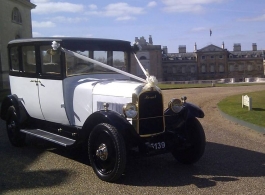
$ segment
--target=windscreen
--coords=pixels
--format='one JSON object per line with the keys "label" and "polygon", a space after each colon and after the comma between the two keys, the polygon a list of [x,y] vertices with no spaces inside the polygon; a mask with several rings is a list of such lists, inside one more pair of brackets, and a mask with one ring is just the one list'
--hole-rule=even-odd
{"label": "windscreen", "polygon": [[[121,51],[73,51],[81,55],[85,56],[103,63],[121,70],[126,71],[128,65],[127,52]],[[65,53],[66,60],[66,64],[67,76],[85,74],[99,74],[112,73],[116,73],[113,71],[105,68],[93,63],[85,61],[75,56]]]}

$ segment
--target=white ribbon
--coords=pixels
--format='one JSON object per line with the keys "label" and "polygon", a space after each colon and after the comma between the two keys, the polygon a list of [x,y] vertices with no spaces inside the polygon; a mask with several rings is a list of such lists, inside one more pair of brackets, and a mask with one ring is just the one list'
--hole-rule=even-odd
{"label": "white ribbon", "polygon": [[141,63],[135,53],[134,54],[134,55],[140,67],[144,73],[146,77],[146,81],[147,83],[145,87],[145,88],[154,87],[156,86],[158,82],[155,76],[150,76],[148,72],[146,71]]}

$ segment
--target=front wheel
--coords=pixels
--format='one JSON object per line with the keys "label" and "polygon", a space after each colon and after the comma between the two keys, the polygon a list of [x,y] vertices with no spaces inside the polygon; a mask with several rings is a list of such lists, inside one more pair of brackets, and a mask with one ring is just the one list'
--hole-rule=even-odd
{"label": "front wheel", "polygon": [[18,120],[16,111],[14,107],[12,106],[10,106],[8,110],[8,117],[6,121],[6,126],[8,137],[10,142],[13,146],[20,147],[24,145],[25,144],[25,140],[26,136],[25,134],[20,132],[20,129]]}
{"label": "front wheel", "polygon": [[179,147],[175,147],[171,152],[175,159],[181,163],[186,164],[192,164],[198,161],[202,156],[204,152],[205,148],[206,141],[205,138],[205,134],[203,128],[200,123],[196,118],[191,118],[187,120],[186,125],[185,131],[182,136],[187,140],[181,145],[183,146]]}
{"label": "front wheel", "polygon": [[89,137],[88,144],[88,152],[90,160],[91,165],[94,171],[99,178],[104,181],[112,182],[118,179],[123,173],[125,169],[126,163],[126,151],[125,144],[123,138],[119,133],[116,128],[110,125],[105,123],[101,123],[94,128],[91,133]]}

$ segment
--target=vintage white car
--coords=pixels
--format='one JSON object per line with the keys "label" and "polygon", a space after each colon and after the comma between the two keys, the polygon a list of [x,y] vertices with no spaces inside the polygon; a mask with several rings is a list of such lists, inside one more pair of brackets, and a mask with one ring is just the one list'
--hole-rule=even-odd
{"label": "vintage white car", "polygon": [[[26,134],[44,139],[66,147],[78,148],[82,145],[87,146],[88,154],[93,170],[101,180],[112,182],[120,178],[125,169],[128,155],[146,156],[170,152],[176,160],[187,165],[197,162],[202,156],[205,148],[205,136],[203,128],[197,118],[204,118],[204,113],[200,108],[186,101],[186,97],[179,99],[172,99],[168,104],[167,108],[163,108],[163,95],[157,84],[155,77],[149,75],[135,55],[137,46],[127,41],[103,39],[79,38],[69,38],[38,38],[13,40],[8,44],[10,68],[10,82],[11,94],[3,100],[1,108],[1,118],[6,121],[7,133],[11,144],[15,146],[24,146]],[[143,79],[129,73],[131,68],[130,60],[134,56],[147,78]]]}

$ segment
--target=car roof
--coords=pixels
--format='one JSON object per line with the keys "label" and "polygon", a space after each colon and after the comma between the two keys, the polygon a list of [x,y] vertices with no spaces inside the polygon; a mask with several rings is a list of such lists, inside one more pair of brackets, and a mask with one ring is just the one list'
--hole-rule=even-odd
{"label": "car roof", "polygon": [[33,43],[40,44],[44,42],[50,42],[55,41],[60,42],[61,46],[67,48],[74,50],[80,50],[85,49],[83,50],[99,48],[97,49],[103,48],[106,50],[121,50],[119,49],[126,50],[130,50],[131,48],[131,44],[129,41],[110,39],[92,38],[72,37],[38,37],[38,38],[18,39],[13,40],[8,43],[9,46],[14,44]]}

